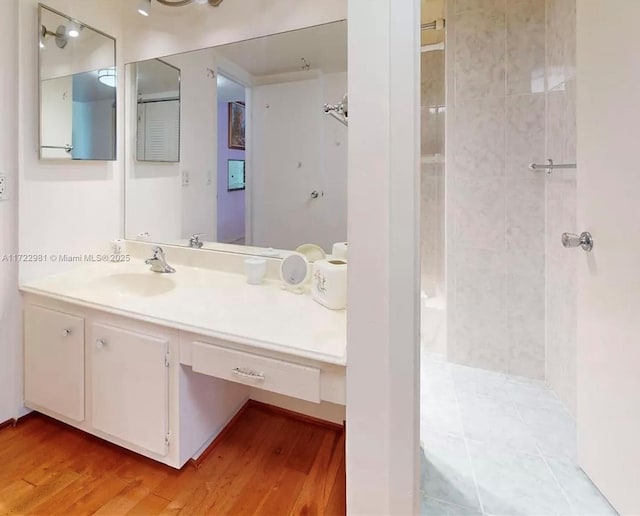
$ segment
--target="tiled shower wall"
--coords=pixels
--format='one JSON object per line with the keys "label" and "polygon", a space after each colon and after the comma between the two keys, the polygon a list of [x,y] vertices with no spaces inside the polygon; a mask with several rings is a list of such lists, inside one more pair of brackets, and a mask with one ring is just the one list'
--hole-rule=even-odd
{"label": "tiled shower wall", "polygon": [[[547,379],[569,410],[575,415],[576,407],[576,307],[577,303],[576,276],[577,260],[581,254],[563,248],[560,243],[560,235],[565,231],[579,233],[581,229],[576,226],[576,178],[579,170],[558,170],[546,178],[546,316]],[[547,107],[547,155],[557,162],[576,163],[576,0],[547,0],[547,66],[548,80]]]}
{"label": "tiled shower wall", "polygon": [[545,0],[447,0],[448,115],[447,134],[447,238],[448,358],[457,363],[536,378],[545,376],[545,176],[528,171],[529,162],[545,160]]}
{"label": "tiled shower wall", "polygon": [[444,255],[445,243],[444,239],[445,217],[444,203],[445,201],[444,166],[445,148],[445,54],[444,50],[434,50],[421,53],[421,122],[422,126],[421,161],[421,255],[422,290],[429,298],[445,296]]}
{"label": "tiled shower wall", "polygon": [[447,143],[447,172],[446,179],[447,239],[448,358],[458,363],[537,378],[547,378],[572,411],[575,404],[575,253],[567,253],[558,242],[563,231],[575,231],[575,170],[547,175],[528,171],[528,164],[552,158],[557,162],[575,162],[575,0],[447,0]]}

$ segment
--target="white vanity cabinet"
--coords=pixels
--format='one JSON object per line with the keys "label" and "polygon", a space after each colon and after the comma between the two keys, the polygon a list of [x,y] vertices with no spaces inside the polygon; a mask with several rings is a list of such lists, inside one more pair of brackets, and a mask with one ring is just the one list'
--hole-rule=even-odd
{"label": "white vanity cabinet", "polygon": [[114,312],[102,307],[85,305],[34,293],[25,293],[25,405],[82,430],[168,465],[180,468],[191,458],[198,457],[250,398],[314,415],[316,408],[333,421],[345,402],[345,367],[279,351],[260,349],[245,343],[236,343],[170,326],[169,321],[152,321],[128,313]]}
{"label": "white vanity cabinet", "polygon": [[100,323],[92,323],[89,333],[89,346],[91,358],[91,416],[93,425],[96,430],[134,444],[159,455],[166,455],[168,451],[169,433],[169,370],[170,358],[168,338],[156,337]]}
{"label": "white vanity cabinet", "polygon": [[25,348],[24,360],[25,388],[24,393],[25,401],[29,406],[45,408],[53,413],[76,422],[82,422],[85,418],[85,355],[84,318],[34,305],[28,305],[25,310],[24,328]]}

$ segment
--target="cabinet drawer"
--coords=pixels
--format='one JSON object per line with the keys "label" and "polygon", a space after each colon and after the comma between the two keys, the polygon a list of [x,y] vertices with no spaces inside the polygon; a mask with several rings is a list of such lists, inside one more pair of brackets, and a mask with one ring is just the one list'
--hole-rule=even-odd
{"label": "cabinet drawer", "polygon": [[192,350],[192,371],[244,384],[254,387],[301,399],[318,403],[320,402],[320,369],[300,365],[225,348],[201,342],[194,342]]}

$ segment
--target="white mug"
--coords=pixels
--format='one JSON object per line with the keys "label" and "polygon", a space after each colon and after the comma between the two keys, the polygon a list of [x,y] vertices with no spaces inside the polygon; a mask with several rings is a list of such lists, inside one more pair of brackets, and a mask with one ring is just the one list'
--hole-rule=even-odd
{"label": "white mug", "polygon": [[247,278],[247,284],[258,285],[263,283],[266,274],[267,268],[267,261],[263,258],[257,258],[249,258],[245,260],[245,274]]}

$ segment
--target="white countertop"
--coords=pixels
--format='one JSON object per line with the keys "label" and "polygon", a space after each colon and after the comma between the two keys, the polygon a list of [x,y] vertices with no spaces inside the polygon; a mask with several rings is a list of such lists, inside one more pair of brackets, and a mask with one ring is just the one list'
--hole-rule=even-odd
{"label": "white countertop", "polygon": [[[103,263],[86,266],[26,283],[20,287],[22,291],[194,333],[247,345],[338,365],[346,366],[346,310],[332,311],[316,303],[308,293],[298,295],[281,289],[280,281],[270,280],[259,286],[247,284],[244,275],[175,264],[176,274],[162,274],[150,272],[149,266],[139,260],[125,263]],[[150,284],[175,285],[173,289],[151,296],[127,294],[126,288],[113,288],[110,277],[117,274],[121,283],[126,283],[129,275],[150,275],[142,279]]]}

